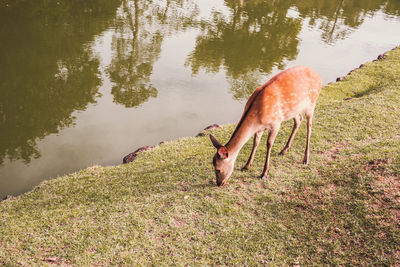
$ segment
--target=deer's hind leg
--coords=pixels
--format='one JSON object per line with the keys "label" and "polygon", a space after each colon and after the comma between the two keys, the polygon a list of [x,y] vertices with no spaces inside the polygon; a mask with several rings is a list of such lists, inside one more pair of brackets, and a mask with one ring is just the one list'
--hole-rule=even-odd
{"label": "deer's hind leg", "polygon": [[296,134],[303,119],[303,118],[302,114],[299,114],[293,118],[294,122],[294,123],[293,127],[292,132],[286,144],[286,145],[279,154],[280,155],[285,155],[286,153],[290,148],[295,135]]}

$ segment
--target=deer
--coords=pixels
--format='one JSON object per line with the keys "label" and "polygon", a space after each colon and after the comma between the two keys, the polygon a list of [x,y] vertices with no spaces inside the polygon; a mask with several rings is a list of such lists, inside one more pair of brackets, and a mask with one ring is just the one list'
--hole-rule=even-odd
{"label": "deer", "polygon": [[270,156],[272,147],[282,122],[292,119],[294,120],[293,128],[289,138],[285,146],[278,155],[285,155],[290,148],[295,135],[303,119],[303,112],[307,120],[307,136],[306,145],[303,162],[306,166],[309,162],[310,152],[310,141],[313,115],[317,99],[322,88],[322,78],[313,70],[305,66],[297,66],[285,70],[277,74],[264,84],[256,88],[256,89],[249,98],[245,106],[244,111],[230,139],[226,145],[222,145],[213,135],[209,136],[213,145],[217,150],[213,158],[213,164],[216,176],[216,182],[218,186],[225,185],[233,171],[236,159],[241,149],[251,136],[254,136],[252,151],[249,158],[242,171],[248,170],[253,162],[256,150],[264,131],[268,130],[266,158],[263,171],[260,177],[262,179],[267,178],[270,167]]}

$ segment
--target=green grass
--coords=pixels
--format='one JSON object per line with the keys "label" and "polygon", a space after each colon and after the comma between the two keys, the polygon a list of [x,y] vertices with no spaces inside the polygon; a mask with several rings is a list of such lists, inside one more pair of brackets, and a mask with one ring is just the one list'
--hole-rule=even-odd
{"label": "green grass", "polygon": [[[247,143],[239,155],[233,175],[226,187],[216,187],[211,161],[215,150],[207,135],[199,138],[190,137],[168,142],[142,154],[131,164],[112,167],[95,166],[69,175],[45,182],[31,192],[0,203],[0,265],[48,265],[52,264],[86,266],[125,265],[260,265],[275,266],[352,265],[356,266],[379,265],[400,266],[400,48],[387,53],[385,60],[373,62],[347,76],[344,81],[324,86],[315,112],[311,148],[311,162],[307,167],[301,164],[305,143],[305,122],[301,127],[288,154],[282,157],[277,155],[287,139],[292,126],[292,121],[284,123],[273,147],[271,167],[268,180],[258,180],[265,158],[265,135],[257,152],[254,164],[248,172],[240,172],[250,152],[251,142]],[[222,142],[227,142],[235,125],[227,125],[220,129],[210,131]]]}

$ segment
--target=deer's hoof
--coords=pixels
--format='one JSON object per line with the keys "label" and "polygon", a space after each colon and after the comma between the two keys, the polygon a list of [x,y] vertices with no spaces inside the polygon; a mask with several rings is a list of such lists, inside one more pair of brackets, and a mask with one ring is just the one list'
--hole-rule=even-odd
{"label": "deer's hoof", "polygon": [[278,155],[282,156],[286,154],[287,150],[285,149],[283,149]]}
{"label": "deer's hoof", "polygon": [[243,166],[245,167],[241,168],[241,171],[246,171],[250,168],[247,166]]}

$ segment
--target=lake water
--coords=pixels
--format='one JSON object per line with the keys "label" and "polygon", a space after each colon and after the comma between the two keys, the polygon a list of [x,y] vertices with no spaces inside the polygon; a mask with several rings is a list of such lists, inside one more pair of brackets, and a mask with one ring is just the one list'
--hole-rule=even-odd
{"label": "lake water", "polygon": [[349,1],[313,0],[308,1],[290,0],[264,1],[168,0],[164,1],[132,0],[95,0],[19,1],[5,0],[0,3],[0,197],[10,194],[16,195],[29,190],[42,181],[96,164],[103,165],[120,164],[125,155],[144,145],[154,145],[162,141],[196,134],[206,126],[215,123],[231,123],[239,120],[246,99],[255,88],[283,69],[299,64],[309,66],[321,74],[326,84],[359,65],[400,44],[400,0],[388,0]]}

